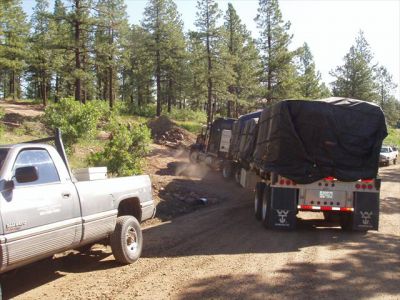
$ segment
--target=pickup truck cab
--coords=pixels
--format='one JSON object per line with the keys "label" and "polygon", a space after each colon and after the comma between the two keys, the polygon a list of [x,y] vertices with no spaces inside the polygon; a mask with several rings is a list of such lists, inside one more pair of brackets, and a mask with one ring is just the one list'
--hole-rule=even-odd
{"label": "pickup truck cab", "polygon": [[391,163],[389,162],[393,162],[393,164],[396,164],[397,161],[398,151],[393,149],[393,147],[389,146],[382,146],[381,149],[380,153],[380,157],[379,161],[381,164],[388,165]]}
{"label": "pickup truck cab", "polygon": [[154,217],[155,207],[152,197],[150,179],[147,175],[78,182],[71,174],[61,139],[60,131],[55,138],[56,149],[49,145],[37,142],[50,140],[44,139],[35,142],[5,146],[0,146],[0,272],[2,273],[66,250],[79,248],[108,238],[116,261],[125,264],[133,263],[140,257],[142,246],[142,234],[139,222]]}

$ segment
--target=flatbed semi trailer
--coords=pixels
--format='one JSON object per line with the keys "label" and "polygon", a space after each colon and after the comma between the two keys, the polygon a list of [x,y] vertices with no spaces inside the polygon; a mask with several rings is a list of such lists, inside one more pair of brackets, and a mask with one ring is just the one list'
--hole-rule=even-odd
{"label": "flatbed semi trailer", "polygon": [[[339,219],[342,228],[346,230],[378,230],[379,222],[379,200],[381,180],[377,176],[380,146],[387,133],[383,113],[377,105],[358,100],[342,98],[331,98],[318,101],[287,100],[263,110],[255,127],[248,126],[248,134],[258,133],[252,152],[245,148],[248,153],[240,153],[233,158],[224,161],[223,165],[234,167],[236,180],[244,187],[255,191],[254,203],[255,215],[266,228],[295,229],[297,220],[296,216],[299,211],[323,212],[326,221]],[[240,136],[246,141],[252,140],[245,133]],[[247,121],[254,122],[250,117]]]}

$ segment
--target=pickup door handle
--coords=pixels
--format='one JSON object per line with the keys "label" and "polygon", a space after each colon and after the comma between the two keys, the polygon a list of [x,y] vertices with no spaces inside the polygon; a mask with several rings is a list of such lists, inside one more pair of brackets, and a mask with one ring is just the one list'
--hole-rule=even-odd
{"label": "pickup door handle", "polygon": [[62,193],[62,197],[65,198],[70,198],[71,196],[71,194],[67,192],[66,193]]}

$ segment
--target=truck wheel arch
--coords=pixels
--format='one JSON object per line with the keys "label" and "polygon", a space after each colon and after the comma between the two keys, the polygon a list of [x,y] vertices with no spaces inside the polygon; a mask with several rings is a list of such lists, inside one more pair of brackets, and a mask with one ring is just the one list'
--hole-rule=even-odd
{"label": "truck wheel arch", "polygon": [[137,197],[132,197],[121,200],[118,206],[118,217],[128,215],[133,216],[140,222],[141,222],[142,216],[140,201]]}

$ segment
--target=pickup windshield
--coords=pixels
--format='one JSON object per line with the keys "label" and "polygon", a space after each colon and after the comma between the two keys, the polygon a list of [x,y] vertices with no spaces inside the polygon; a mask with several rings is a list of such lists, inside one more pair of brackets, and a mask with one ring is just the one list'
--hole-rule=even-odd
{"label": "pickup windshield", "polygon": [[0,170],[2,169],[5,159],[9,150],[8,148],[0,148]]}
{"label": "pickup windshield", "polygon": [[381,153],[389,153],[389,151],[390,153],[389,148],[381,148]]}

